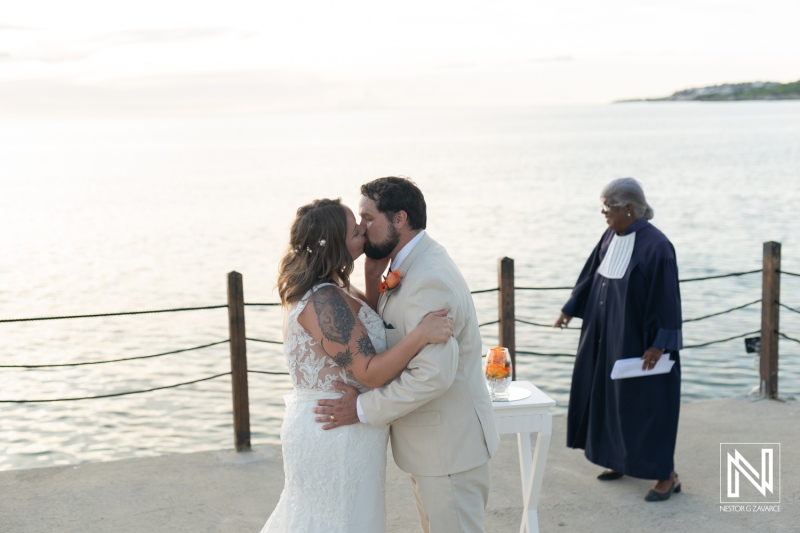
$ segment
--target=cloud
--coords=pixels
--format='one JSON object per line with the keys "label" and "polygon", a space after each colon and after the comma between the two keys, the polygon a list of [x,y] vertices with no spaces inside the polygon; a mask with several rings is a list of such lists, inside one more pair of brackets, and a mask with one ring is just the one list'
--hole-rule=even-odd
{"label": "cloud", "polygon": [[650,95],[668,94],[685,87],[711,85],[728,81],[768,80],[794,81],[798,75],[791,68],[792,50],[766,58],[754,51],[749,58],[740,55],[726,59],[713,55],[700,56],[696,54],[580,56],[571,57],[556,55],[546,61],[504,62],[458,68],[430,67],[415,71],[371,72],[340,72],[287,69],[222,70],[106,78],[77,74],[0,81],[0,117],[40,117],[197,116],[256,114],[276,112],[365,108],[393,108],[429,106],[505,106],[591,104]]}
{"label": "cloud", "polygon": [[451,63],[443,65],[442,68],[449,69],[466,69],[476,67],[478,63],[470,62],[464,62],[462,63]]}
{"label": "cloud", "polygon": [[79,61],[88,57],[93,53],[89,50],[71,49],[64,49],[54,46],[44,46],[14,54],[7,54],[9,61],[20,62],[33,61],[51,64]]}
{"label": "cloud", "polygon": [[[162,75],[149,75],[101,80],[72,77],[0,82],[0,117],[27,117],[210,116],[341,109],[447,106],[521,105],[574,102],[585,96],[575,92],[584,86],[580,70],[574,63],[546,62],[521,66],[504,64],[481,67],[426,69],[418,72],[368,73],[339,73],[282,69],[264,69],[244,71],[216,71]],[[565,83],[573,88],[564,91]],[[593,95],[595,102],[603,96]]]}
{"label": "cloud", "polygon": [[138,29],[122,31],[98,36],[84,41],[84,42],[104,48],[133,44],[149,43],[175,43],[211,39],[235,33],[232,29],[220,28],[205,28],[183,29],[178,28],[174,29]]}
{"label": "cloud", "polygon": [[212,39],[238,33],[233,30],[222,28],[176,28],[174,29],[136,29],[104,34],[95,37],[67,43],[61,42],[47,42],[30,46],[8,56],[8,60],[20,62],[27,61],[41,62],[50,64],[80,61],[100,52],[117,47],[145,44],[175,44]]}
{"label": "cloud", "polygon": [[574,60],[573,56],[565,55],[560,56],[544,57],[535,57],[528,59],[528,63],[561,63],[570,62]]}
{"label": "cloud", "polygon": [[439,68],[455,70],[472,69],[476,70],[503,66],[507,67],[522,66],[534,64],[559,63],[565,63],[575,61],[574,57],[567,55],[558,55],[560,56],[537,57],[533,57],[517,59],[485,61],[479,62],[456,62],[444,64]]}
{"label": "cloud", "polygon": [[256,113],[303,109],[338,108],[347,98],[352,97],[354,87],[360,91],[359,81],[352,77],[281,70],[260,70],[245,72],[215,72],[187,74],[142,76],[101,82],[88,82],[74,78],[46,78],[32,80],[0,81],[0,117],[47,116],[114,116],[137,115],[166,116]]}

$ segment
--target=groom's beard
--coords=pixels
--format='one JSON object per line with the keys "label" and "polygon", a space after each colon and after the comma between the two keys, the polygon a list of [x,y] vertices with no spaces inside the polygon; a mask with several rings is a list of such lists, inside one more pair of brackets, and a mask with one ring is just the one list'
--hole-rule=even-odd
{"label": "groom's beard", "polygon": [[399,233],[394,226],[389,226],[390,230],[389,235],[386,240],[380,243],[374,243],[368,240],[365,243],[364,248],[364,252],[367,257],[371,259],[378,260],[388,257],[396,247],[400,241],[400,237]]}

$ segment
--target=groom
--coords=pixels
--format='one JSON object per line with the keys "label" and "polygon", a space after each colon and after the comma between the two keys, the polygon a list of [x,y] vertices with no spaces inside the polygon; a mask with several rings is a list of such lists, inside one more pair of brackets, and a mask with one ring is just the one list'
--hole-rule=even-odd
{"label": "groom", "polygon": [[[396,464],[410,476],[424,533],[445,533],[482,532],[489,489],[489,461],[500,443],[490,400],[481,369],[482,344],[472,298],[465,280],[445,249],[426,234],[426,204],[420,189],[409,179],[387,176],[361,186],[360,213],[367,237],[364,253],[373,260],[391,258],[390,271],[401,270],[401,281],[397,287],[380,295],[377,308],[386,326],[388,347],[392,347],[419,323],[427,312],[448,308],[454,322],[454,335],[447,343],[427,345],[397,378],[384,386],[359,395],[357,389],[337,384],[345,393],[339,400],[320,400],[314,412],[326,416],[316,418],[328,429],[361,421],[380,427],[391,426],[392,451]],[[366,297],[375,302],[369,290]]]}

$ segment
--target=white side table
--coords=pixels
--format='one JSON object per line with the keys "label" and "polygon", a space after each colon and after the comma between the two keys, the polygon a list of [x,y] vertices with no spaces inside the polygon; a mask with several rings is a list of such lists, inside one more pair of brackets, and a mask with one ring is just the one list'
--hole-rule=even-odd
{"label": "white side table", "polygon": [[[520,533],[538,533],[538,502],[543,480],[547,455],[552,433],[552,417],[550,409],[557,403],[529,381],[513,381],[512,385],[531,391],[531,396],[525,399],[511,402],[493,402],[493,409],[498,429],[500,434],[516,433],[518,440],[523,500],[523,512]],[[537,433],[537,439],[532,452],[531,448],[531,433]]]}

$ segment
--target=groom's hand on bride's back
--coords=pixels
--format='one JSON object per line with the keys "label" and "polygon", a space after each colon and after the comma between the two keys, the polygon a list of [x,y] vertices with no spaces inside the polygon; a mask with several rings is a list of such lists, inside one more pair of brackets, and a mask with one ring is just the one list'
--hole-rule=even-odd
{"label": "groom's hand on bride's back", "polygon": [[356,405],[359,392],[357,388],[338,381],[334,381],[333,386],[344,393],[339,399],[322,399],[317,401],[317,407],[312,410],[319,416],[315,417],[316,422],[325,423],[323,430],[333,429],[342,426],[353,424],[359,422]]}

